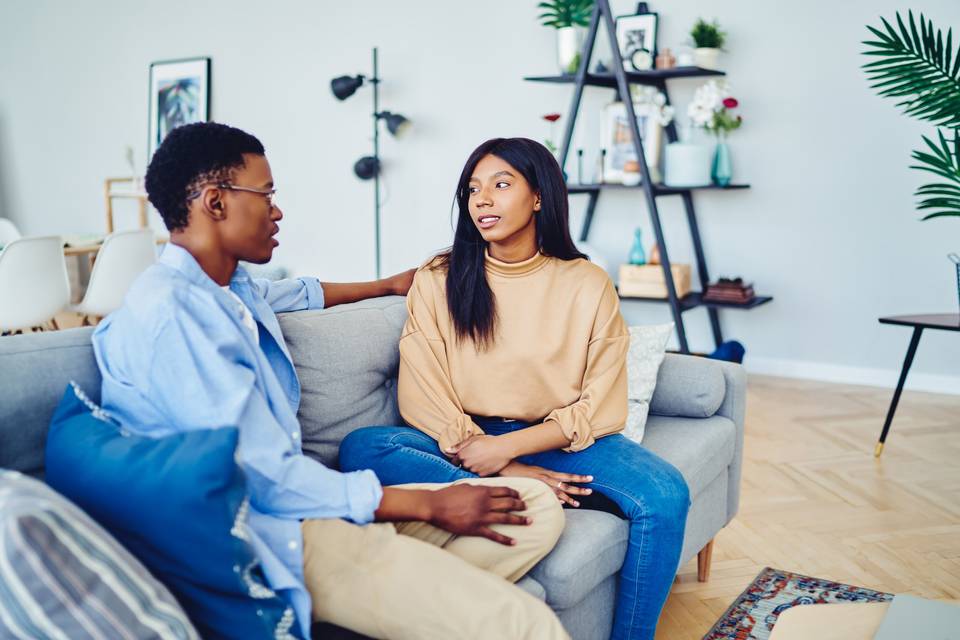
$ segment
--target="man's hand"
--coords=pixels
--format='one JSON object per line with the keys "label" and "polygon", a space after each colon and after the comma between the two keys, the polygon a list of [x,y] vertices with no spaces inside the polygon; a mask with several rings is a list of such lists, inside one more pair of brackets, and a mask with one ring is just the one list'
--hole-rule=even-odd
{"label": "man's hand", "polygon": [[406,296],[412,284],[416,269],[411,269],[384,279],[385,285],[390,294],[395,295]]}
{"label": "man's hand", "polygon": [[500,471],[512,460],[513,456],[507,445],[507,441],[495,436],[483,435],[475,435],[447,449],[446,453],[451,457],[451,461],[454,465],[461,466],[481,477],[493,475]]}
{"label": "man's hand", "polygon": [[574,499],[574,495],[588,495],[592,494],[592,489],[581,487],[570,483],[586,483],[594,481],[592,476],[563,473],[550,470],[537,466],[528,465],[512,461],[499,472],[500,476],[523,477],[536,478],[546,483],[555,493],[560,501],[564,502],[574,507],[579,507],[579,502]]}
{"label": "man's hand", "polygon": [[475,486],[468,484],[459,484],[431,492],[429,523],[457,535],[481,536],[505,545],[514,545],[516,540],[492,530],[489,525],[498,524],[528,525],[533,521],[529,518],[511,512],[524,511],[526,507],[516,490],[506,487]]}

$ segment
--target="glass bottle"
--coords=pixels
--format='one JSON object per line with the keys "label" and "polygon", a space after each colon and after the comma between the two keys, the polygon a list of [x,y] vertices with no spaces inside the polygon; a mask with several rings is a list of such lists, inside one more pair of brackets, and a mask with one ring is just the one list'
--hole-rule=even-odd
{"label": "glass bottle", "polygon": [[642,233],[640,228],[635,229],[634,242],[630,252],[628,260],[630,265],[645,265],[647,261],[642,241]]}

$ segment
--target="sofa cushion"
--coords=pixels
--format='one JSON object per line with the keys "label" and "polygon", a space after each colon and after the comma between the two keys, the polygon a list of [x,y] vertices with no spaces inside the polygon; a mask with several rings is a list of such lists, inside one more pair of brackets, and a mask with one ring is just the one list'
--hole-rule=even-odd
{"label": "sofa cushion", "polygon": [[406,318],[405,298],[385,297],[335,307],[322,311],[299,312],[280,315],[281,328],[301,383],[301,399],[298,417],[301,423],[303,452],[336,469],[339,443],[347,434],[360,427],[403,424],[397,406],[396,385],[399,363],[399,337]]}
{"label": "sofa cushion", "polygon": [[87,515],[45,484],[14,471],[0,471],[0,632],[2,638],[163,638],[192,639],[200,637],[170,592],[145,569],[142,564]]}
{"label": "sofa cushion", "polygon": [[87,399],[75,385],[67,388],[51,422],[46,451],[47,481],[103,525],[150,569],[176,596],[203,637],[288,638],[299,632],[293,610],[274,592],[268,588],[247,527],[248,500],[244,475],[234,459],[239,431],[234,428],[210,429],[179,433],[159,439],[135,435],[115,425],[104,412]]}
{"label": "sofa cushion", "polygon": [[94,358],[90,340],[91,328],[76,329],[3,337],[0,341],[0,378],[3,382],[0,406],[0,468],[14,469],[35,476],[42,476],[44,443],[50,419],[67,383],[72,379],[91,391],[91,396],[98,402],[100,391],[100,376]]}
{"label": "sofa cushion", "polygon": [[682,474],[688,486],[691,498],[695,498],[711,482],[732,463],[736,436],[736,425],[726,417],[714,416],[705,419],[658,416],[652,416],[648,420],[643,445],[675,466]]}
{"label": "sofa cushion", "polygon": [[667,354],[658,372],[656,388],[651,401],[650,414],[699,418],[713,416],[723,403],[726,391],[722,363],[704,358],[677,354]]}
{"label": "sofa cushion", "polygon": [[547,595],[547,603],[556,610],[562,610],[577,604],[605,579],[619,571],[626,553],[628,534],[628,526],[625,520],[606,512],[582,509],[566,509],[566,526],[553,551],[531,570],[529,576],[542,585]]}

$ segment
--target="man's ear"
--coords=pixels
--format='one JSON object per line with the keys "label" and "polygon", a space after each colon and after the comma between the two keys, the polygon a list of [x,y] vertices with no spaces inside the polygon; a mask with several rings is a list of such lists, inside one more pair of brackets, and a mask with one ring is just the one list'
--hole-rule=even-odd
{"label": "man's ear", "polygon": [[215,220],[222,220],[225,216],[225,204],[222,190],[216,187],[205,190],[202,196],[202,208],[204,213]]}

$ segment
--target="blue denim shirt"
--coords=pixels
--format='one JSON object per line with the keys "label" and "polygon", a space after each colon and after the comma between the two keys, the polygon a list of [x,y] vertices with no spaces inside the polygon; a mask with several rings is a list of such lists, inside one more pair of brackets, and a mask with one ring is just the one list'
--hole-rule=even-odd
{"label": "blue denim shirt", "polygon": [[305,638],[310,636],[310,599],[303,582],[302,518],[344,518],[360,524],[370,522],[382,497],[381,485],[372,471],[339,473],[303,455],[297,416],[301,388],[275,313],[323,307],[323,291],[317,278],[303,278],[273,282],[252,278],[239,267],[228,286],[248,307],[257,323],[260,343],[244,324],[236,301],[203,271],[194,258],[184,249],[170,243],[157,261],[134,282],[121,308],[102,321],[93,335],[93,345],[102,377],[102,406],[130,431],[157,437],[189,430],[237,426],[239,430],[238,461],[246,474],[250,497],[249,528],[270,585],[293,606]]}

